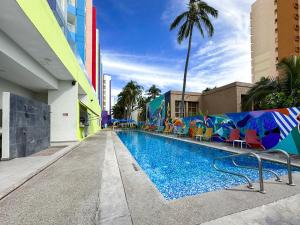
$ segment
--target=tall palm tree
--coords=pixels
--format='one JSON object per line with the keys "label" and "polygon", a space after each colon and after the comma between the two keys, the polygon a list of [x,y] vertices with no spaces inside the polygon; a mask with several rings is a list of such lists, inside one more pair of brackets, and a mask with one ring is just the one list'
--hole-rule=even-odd
{"label": "tall palm tree", "polygon": [[184,98],[186,86],[187,75],[190,56],[194,26],[196,26],[202,37],[204,37],[206,32],[209,37],[213,36],[214,32],[214,28],[209,17],[211,16],[217,19],[218,15],[218,11],[209,5],[205,2],[201,0],[190,0],[188,4],[188,9],[177,17],[170,26],[170,31],[180,26],[178,33],[177,38],[178,43],[181,44],[184,40],[188,38],[188,49],[187,53],[184,73],[182,94],[182,98],[180,108],[181,115],[184,117]]}
{"label": "tall palm tree", "polygon": [[132,81],[131,81],[123,88],[122,95],[122,96],[125,100],[125,110],[126,114],[125,117],[128,118],[130,117],[132,110],[133,112],[134,107],[137,103],[141,95],[143,90],[142,86],[138,85],[136,82]]}
{"label": "tall palm tree", "polygon": [[155,98],[161,94],[161,90],[155,85],[153,84],[147,91],[147,95],[149,96],[149,100],[155,99]]}

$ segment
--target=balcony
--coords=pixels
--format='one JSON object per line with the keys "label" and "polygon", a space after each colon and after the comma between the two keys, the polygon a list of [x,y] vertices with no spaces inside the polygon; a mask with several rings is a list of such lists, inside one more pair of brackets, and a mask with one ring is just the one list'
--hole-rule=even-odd
{"label": "balcony", "polygon": [[68,0],[67,15],[67,19],[68,23],[70,23],[74,25],[75,25],[76,21],[76,3],[77,2],[73,1]]}
{"label": "balcony", "polygon": [[62,10],[60,5],[58,1],[59,0],[47,0],[50,7],[53,12],[54,16],[55,16],[57,21],[61,27],[64,27],[65,25],[65,20],[63,10]]}

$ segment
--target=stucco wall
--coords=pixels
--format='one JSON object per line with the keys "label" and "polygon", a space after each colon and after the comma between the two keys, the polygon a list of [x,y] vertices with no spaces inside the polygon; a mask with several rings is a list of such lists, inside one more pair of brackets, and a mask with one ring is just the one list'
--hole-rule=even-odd
{"label": "stucco wall", "polygon": [[79,118],[77,118],[78,96],[78,83],[74,87],[70,81],[59,81],[59,89],[55,91],[48,91],[48,103],[51,108],[51,142],[61,142],[76,141],[77,139],[76,135],[77,125]]}
{"label": "stucco wall", "polygon": [[225,88],[221,90],[218,90],[218,92],[214,92],[214,91],[204,94],[202,98],[203,99],[202,110],[204,113],[211,114],[215,114],[232,112],[236,112],[237,108],[236,104],[237,100],[237,93],[235,88],[233,87],[228,87],[230,88]]}
{"label": "stucco wall", "polygon": [[202,111],[209,114],[220,114],[236,112],[241,112],[241,107],[242,101],[241,96],[246,94],[250,89],[252,85],[244,83],[237,82],[215,89],[203,94],[202,97]]}
{"label": "stucco wall", "polygon": [[[181,97],[181,92],[175,91],[171,91],[170,103],[171,111],[171,117],[174,118],[175,116],[175,102],[177,101],[181,101],[182,95]],[[187,92],[185,95],[185,99],[183,100],[193,102],[198,102],[198,112],[200,112],[201,104],[202,104],[201,95],[200,93],[193,93]],[[185,112],[187,112],[187,108],[186,107]]]}
{"label": "stucco wall", "polygon": [[9,92],[26,97],[30,98],[34,98],[35,94],[31,91],[22,87],[19,86],[13,83],[3,79],[4,78],[0,78],[0,109],[2,109],[2,100],[3,92]]}
{"label": "stucco wall", "polygon": [[274,0],[258,0],[252,5],[251,16],[251,40],[252,72],[252,81],[255,82],[259,81],[263,77],[270,76],[274,76],[277,74],[276,69],[276,56],[277,56],[275,51],[276,47],[275,40],[275,15],[274,11],[275,9]]}
{"label": "stucco wall", "polygon": [[[202,112],[206,114],[220,114],[236,112],[241,112],[242,104],[242,95],[246,95],[252,86],[252,84],[240,82],[235,82],[230,84],[217,88],[205,93],[186,92],[185,97],[185,102],[198,102],[198,112]],[[171,117],[175,118],[175,101],[181,101],[181,91],[170,91],[165,94],[165,96],[170,96]],[[166,97],[166,102],[168,102],[169,97]],[[187,105],[186,107],[186,113],[187,111]]]}

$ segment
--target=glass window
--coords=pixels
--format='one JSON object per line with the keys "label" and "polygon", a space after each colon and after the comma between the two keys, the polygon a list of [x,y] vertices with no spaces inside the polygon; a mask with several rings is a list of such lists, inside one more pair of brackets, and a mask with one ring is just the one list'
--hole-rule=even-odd
{"label": "glass window", "polygon": [[[180,117],[180,107],[181,101],[175,101],[175,117]],[[185,106],[186,109],[186,106],[187,102],[184,102]]]}
{"label": "glass window", "polygon": [[197,114],[198,112],[198,102],[188,102],[188,113],[187,111],[188,116],[193,116]]}

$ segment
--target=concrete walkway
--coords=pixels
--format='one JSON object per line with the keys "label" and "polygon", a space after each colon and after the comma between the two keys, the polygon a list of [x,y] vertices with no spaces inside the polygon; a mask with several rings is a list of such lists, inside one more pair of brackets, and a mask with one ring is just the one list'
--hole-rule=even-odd
{"label": "concrete walkway", "polygon": [[107,137],[106,132],[104,132],[87,139],[77,148],[37,175],[13,192],[0,201],[0,225],[51,225],[57,224],[68,225],[85,224],[100,224],[100,197],[102,170],[105,154],[105,150]]}
{"label": "concrete walkway", "polygon": [[24,183],[25,182],[56,161],[74,149],[80,143],[74,143],[66,147],[53,147],[28,157],[18,158],[12,160],[6,161],[0,161],[0,199],[1,199]]}
{"label": "concrete walkway", "polygon": [[[117,136],[113,135],[116,153],[120,169],[129,207],[134,225],[155,225],[159,224],[166,225],[183,225],[196,225],[205,223],[211,221],[210,225],[230,225],[234,224],[239,225],[250,224],[261,225],[288,224],[300,224],[299,211],[299,203],[290,204],[294,201],[300,202],[300,172],[293,175],[296,186],[292,187],[285,184],[287,177],[283,177],[284,183],[277,183],[272,180],[265,181],[266,194],[262,194],[254,190],[249,190],[244,185],[225,190],[221,190],[183,198],[171,201],[168,201],[163,198],[149,178],[139,166],[135,160]],[[249,215],[247,217],[243,216],[245,214]],[[274,215],[276,210],[276,218]]]}
{"label": "concrete walkway", "polygon": [[107,138],[105,152],[105,157],[104,164],[102,172],[101,193],[100,198],[101,199],[100,204],[101,217],[100,224],[107,225],[132,225],[132,220],[129,211],[125,194],[123,185],[115,152],[114,146],[112,140],[112,136],[111,132],[107,132]]}
{"label": "concrete walkway", "polygon": [[201,224],[204,225],[300,225],[300,195],[296,195],[273,203],[238,213],[227,216],[208,222]]}
{"label": "concrete walkway", "polygon": [[[244,186],[228,190],[217,191],[167,202],[161,195],[133,158],[114,132],[106,131],[86,139],[75,149],[32,178],[0,201],[0,225],[48,225],[52,224],[73,225],[79,224],[128,225],[146,225],[186,224],[197,225],[201,224],[208,225],[272,225],[287,224],[296,225],[300,224],[300,174],[294,174],[296,187],[289,187],[283,184],[266,183],[267,195],[244,190]],[[22,174],[22,167],[27,172],[35,170],[44,163],[39,157],[49,157],[39,155],[32,158],[37,157],[34,165],[30,166],[31,159],[27,158],[28,162],[20,161],[20,169],[14,172]],[[0,177],[7,180],[9,175],[6,170],[7,178],[1,169],[9,169],[4,167],[0,168]],[[16,163],[14,168],[18,168]]]}

